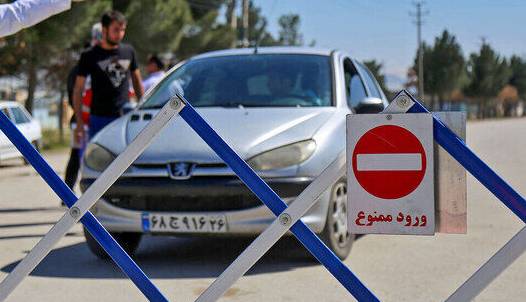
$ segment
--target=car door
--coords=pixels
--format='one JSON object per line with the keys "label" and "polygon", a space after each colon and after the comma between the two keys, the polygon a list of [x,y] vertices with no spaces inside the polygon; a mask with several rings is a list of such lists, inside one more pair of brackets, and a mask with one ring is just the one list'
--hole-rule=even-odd
{"label": "car door", "polygon": [[343,61],[343,65],[345,88],[345,92],[348,106],[352,109],[356,108],[360,102],[368,96],[368,94],[364,83],[360,75],[356,69],[353,62],[350,58],[346,57]]}
{"label": "car door", "polygon": [[377,81],[374,77],[373,75],[367,67],[361,63],[357,63],[356,65],[358,71],[361,75],[364,80],[364,82],[367,87],[369,91],[370,96],[381,99],[385,101],[387,101],[385,95]]}
{"label": "car door", "polygon": [[23,106],[20,106],[16,108],[18,108],[20,113],[19,115],[21,120],[23,121],[23,124],[25,128],[24,131],[25,131],[24,135],[29,141],[34,142],[35,142],[41,139],[41,127],[39,122],[31,116],[28,112]]}
{"label": "car door", "polygon": [[30,133],[30,120],[24,113],[21,108],[17,106],[14,106],[9,108],[11,112],[13,118],[12,119],[17,127],[28,140],[31,140]]}
{"label": "car door", "polygon": [[[12,157],[13,153],[17,152],[14,146],[7,137],[1,130],[0,133],[0,159],[4,159]],[[8,107],[4,107],[0,109],[4,115],[5,115],[12,121],[14,121],[11,112]]]}

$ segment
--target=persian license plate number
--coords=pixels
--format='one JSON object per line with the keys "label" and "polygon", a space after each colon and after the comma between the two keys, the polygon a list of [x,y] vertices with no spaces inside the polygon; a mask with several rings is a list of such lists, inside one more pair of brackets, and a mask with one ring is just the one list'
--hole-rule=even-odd
{"label": "persian license plate number", "polygon": [[154,214],[150,213],[148,219],[149,225],[148,230],[152,232],[161,232],[184,233],[221,233],[227,231],[227,223],[225,215],[215,215],[171,214]]}

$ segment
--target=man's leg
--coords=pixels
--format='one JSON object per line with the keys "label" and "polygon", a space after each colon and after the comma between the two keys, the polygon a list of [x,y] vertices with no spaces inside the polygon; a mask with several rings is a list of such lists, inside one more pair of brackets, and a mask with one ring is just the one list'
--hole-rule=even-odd
{"label": "man's leg", "polygon": [[71,151],[70,157],[68,162],[67,165],[65,173],[65,182],[70,189],[73,190],[76,182],[77,181],[78,173],[80,165],[79,150],[78,148],[72,148]]}

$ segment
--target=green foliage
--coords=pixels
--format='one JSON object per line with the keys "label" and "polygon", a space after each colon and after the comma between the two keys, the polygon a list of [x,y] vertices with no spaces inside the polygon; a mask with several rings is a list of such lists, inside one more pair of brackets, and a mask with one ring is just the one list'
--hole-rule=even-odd
{"label": "green foliage", "polygon": [[[0,75],[13,75],[25,71],[29,64],[33,64],[37,68],[46,68],[51,61],[58,56],[72,49],[80,50],[85,41],[89,41],[90,30],[93,23],[97,22],[102,12],[110,7],[110,1],[98,1],[93,3],[89,2],[74,2],[70,10],[54,16],[32,27],[23,30],[14,35],[9,36],[4,39],[5,46],[0,49],[0,56],[4,59],[0,63]],[[8,70],[6,66],[10,67]]]}
{"label": "green foliage", "polygon": [[[449,97],[454,90],[461,87],[463,81],[465,68],[465,62],[460,45],[456,40],[455,36],[450,34],[446,29],[440,36],[435,38],[434,45],[430,47],[424,43],[422,50],[424,54],[423,69],[424,67],[424,89],[425,93],[431,96],[431,106],[433,106],[434,100],[438,98],[440,106],[445,99]],[[413,67],[418,73],[418,51],[417,53]]]}
{"label": "green foliage", "polygon": [[62,136],[58,129],[42,129],[42,144],[41,146],[42,150],[47,150],[62,149],[70,147],[70,142],[63,137],[69,137],[69,128],[67,128]]}
{"label": "green foliage", "polygon": [[[72,9],[54,16],[32,27],[5,38],[0,38],[0,76],[19,76],[27,81],[28,97],[25,105],[31,112],[36,86],[45,84],[48,89],[63,93],[65,89],[67,75],[77,61],[85,43],[89,42],[91,26],[100,20],[102,14],[106,11],[113,9],[123,12],[128,21],[125,40],[136,48],[140,64],[144,64],[148,55],[154,53],[172,53],[179,60],[207,51],[229,48],[235,45],[241,34],[241,19],[238,20],[238,30],[232,28],[228,22],[219,22],[219,13],[224,6],[233,3],[226,0],[100,0],[72,2]],[[275,39],[267,30],[267,21],[260,9],[251,2],[249,8],[249,28],[248,35],[251,45],[269,46],[276,45],[301,45],[303,41],[299,31],[300,19],[298,15],[285,15],[278,20],[281,28],[279,38]],[[11,2],[7,0],[0,0],[1,3]]]}
{"label": "green foliage", "polygon": [[496,97],[501,90],[508,82],[511,75],[511,71],[508,67],[505,59],[501,57],[493,50],[489,44],[483,42],[479,53],[471,53],[468,65],[468,76],[470,83],[465,89],[465,93],[470,96],[487,99]]}
{"label": "green foliage", "polygon": [[521,98],[526,99],[526,62],[523,58],[516,56],[512,56],[510,60],[509,66],[511,70],[511,75],[510,79],[509,84],[517,88],[518,93]]}
{"label": "green foliage", "polygon": [[467,68],[468,70],[469,85],[464,90],[465,94],[478,100],[479,106],[478,117],[482,118],[486,116],[490,113],[489,102],[494,99],[509,81],[511,74],[511,69],[509,68],[505,59],[500,57],[487,43],[483,42],[479,53],[471,53]]}
{"label": "green foliage", "polygon": [[163,52],[173,52],[177,50],[184,35],[187,24],[192,24],[193,20],[191,10],[186,0],[136,0],[130,2],[126,7],[124,13],[128,21],[125,40],[132,45],[136,50],[140,61],[144,62],[149,54]]}
{"label": "green foliage", "polygon": [[[39,73],[43,71],[46,79],[51,79],[60,71],[68,70],[74,64],[75,52],[82,48],[84,41],[88,41],[92,24],[98,21],[102,12],[110,7],[111,3],[107,1],[87,1],[83,2],[73,2],[70,10],[54,16],[32,27],[23,30],[14,35],[9,36],[3,39],[4,47],[0,47],[0,56],[2,60],[0,64],[0,76],[8,75],[17,76],[22,76],[27,80],[28,96],[26,106],[31,112],[34,92],[39,81]],[[60,86],[60,82],[55,82],[56,86]]]}
{"label": "green foliage", "polygon": [[279,18],[278,23],[280,27],[279,36],[278,40],[280,45],[291,46],[299,46],[303,45],[303,37],[299,29],[301,21],[300,20],[300,16],[297,14],[287,14],[289,15],[284,15]]}
{"label": "green foliage", "polygon": [[217,23],[218,11],[211,11],[199,20],[196,23],[182,39],[181,46],[177,49],[176,54],[177,58],[181,59],[185,59],[199,53],[209,51],[229,48],[234,43],[232,43],[235,39],[235,31],[226,25]]}
{"label": "green foliage", "polygon": [[[268,46],[274,46],[280,44],[274,38],[267,30],[267,19],[263,16],[261,12],[261,8],[254,5],[252,1],[249,4],[249,22],[248,35],[249,45]],[[241,17],[238,17],[237,23],[238,25],[237,33],[237,37],[238,41],[241,41],[243,36],[242,21]]]}

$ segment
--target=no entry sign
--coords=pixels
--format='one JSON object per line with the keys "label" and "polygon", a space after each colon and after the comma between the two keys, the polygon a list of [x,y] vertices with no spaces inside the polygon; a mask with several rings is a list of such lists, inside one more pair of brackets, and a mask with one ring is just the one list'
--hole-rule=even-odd
{"label": "no entry sign", "polygon": [[413,234],[434,234],[435,219],[434,214],[433,156],[432,116],[428,114],[367,114],[365,115],[349,115],[347,119],[348,202],[349,224],[352,233]]}
{"label": "no entry sign", "polygon": [[[366,132],[358,141],[354,149],[352,156],[352,163],[353,171],[360,185],[370,194],[380,198],[389,199],[395,199],[404,197],[415,190],[420,184],[425,174],[426,168],[426,158],[424,148],[418,139],[414,134],[402,127],[394,125],[380,125]],[[396,142],[396,146],[392,142]]]}

